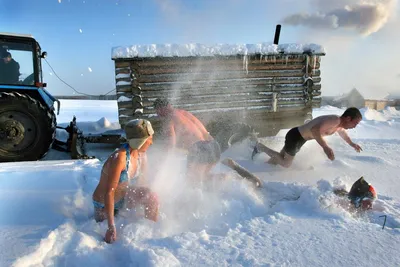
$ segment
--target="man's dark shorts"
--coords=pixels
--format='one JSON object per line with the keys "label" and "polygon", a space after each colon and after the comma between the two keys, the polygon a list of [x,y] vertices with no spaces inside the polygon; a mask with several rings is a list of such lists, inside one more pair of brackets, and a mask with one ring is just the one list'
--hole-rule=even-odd
{"label": "man's dark shorts", "polygon": [[292,156],[295,156],[296,153],[299,152],[300,148],[304,145],[306,141],[301,135],[298,129],[298,127],[294,127],[296,128],[292,128],[286,135],[285,140],[285,144],[283,150],[288,154]]}
{"label": "man's dark shorts", "polygon": [[210,140],[212,141],[199,141],[195,143],[189,148],[187,157],[188,163],[207,164],[215,164],[219,161],[221,153],[220,147],[218,143],[214,140]]}

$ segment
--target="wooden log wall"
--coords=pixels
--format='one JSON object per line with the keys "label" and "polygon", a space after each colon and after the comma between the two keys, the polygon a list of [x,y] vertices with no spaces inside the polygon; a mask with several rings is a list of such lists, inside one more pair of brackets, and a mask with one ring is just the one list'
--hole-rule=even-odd
{"label": "wooden log wall", "polygon": [[288,119],[288,115],[299,117],[311,112],[312,107],[319,107],[321,103],[321,85],[320,56],[302,54],[290,55],[265,56],[261,55],[244,56],[188,57],[168,57],[115,59],[116,86],[119,114],[119,120],[122,127],[128,121],[135,118],[146,118],[154,121],[155,114],[153,103],[158,97],[165,97],[169,99],[173,106],[187,110],[199,117],[206,123],[219,116],[234,117],[239,120],[245,118],[257,118],[267,121],[282,118]]}

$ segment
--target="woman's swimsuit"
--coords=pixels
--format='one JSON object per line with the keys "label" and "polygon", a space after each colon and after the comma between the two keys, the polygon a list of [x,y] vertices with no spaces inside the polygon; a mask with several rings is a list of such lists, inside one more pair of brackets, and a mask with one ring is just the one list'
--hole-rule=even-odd
{"label": "woman's swimsuit", "polygon": [[[125,143],[122,147],[126,150],[126,167],[123,171],[122,170],[120,175],[119,184],[131,180],[137,180],[134,178],[139,178],[140,173],[141,161],[140,155],[138,158],[136,171],[133,177],[130,178],[128,172],[129,168],[130,158],[129,144]],[[118,210],[122,208],[124,203],[124,197],[114,204],[114,210]],[[95,208],[100,209],[105,208],[105,206],[103,203],[93,200],[93,204]],[[107,173],[102,170],[104,174],[108,175]]]}

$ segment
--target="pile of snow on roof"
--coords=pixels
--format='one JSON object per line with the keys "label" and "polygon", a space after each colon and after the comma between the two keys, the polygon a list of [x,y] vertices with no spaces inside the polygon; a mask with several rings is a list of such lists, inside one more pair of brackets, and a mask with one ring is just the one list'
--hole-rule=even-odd
{"label": "pile of snow on roof", "polygon": [[145,57],[178,57],[201,56],[219,56],[242,55],[260,54],[265,55],[290,54],[298,54],[309,53],[317,55],[325,55],[325,48],[316,44],[283,44],[277,45],[269,43],[260,43],[258,44],[238,44],[234,45],[226,44],[206,45],[202,44],[161,44],[139,45],[135,45],[123,47],[114,47],[112,50],[112,59],[122,58]]}

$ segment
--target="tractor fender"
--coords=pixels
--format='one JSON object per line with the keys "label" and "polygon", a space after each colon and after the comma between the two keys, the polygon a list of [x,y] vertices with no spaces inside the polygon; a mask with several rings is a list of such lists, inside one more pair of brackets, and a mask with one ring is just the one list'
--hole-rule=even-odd
{"label": "tractor fender", "polygon": [[54,102],[57,102],[57,115],[59,114],[60,106],[60,101],[54,97],[46,90],[44,88],[31,86],[9,85],[0,85],[0,92],[5,92],[9,93],[14,92],[21,94],[27,95],[36,100],[46,107],[50,110],[54,109]]}

